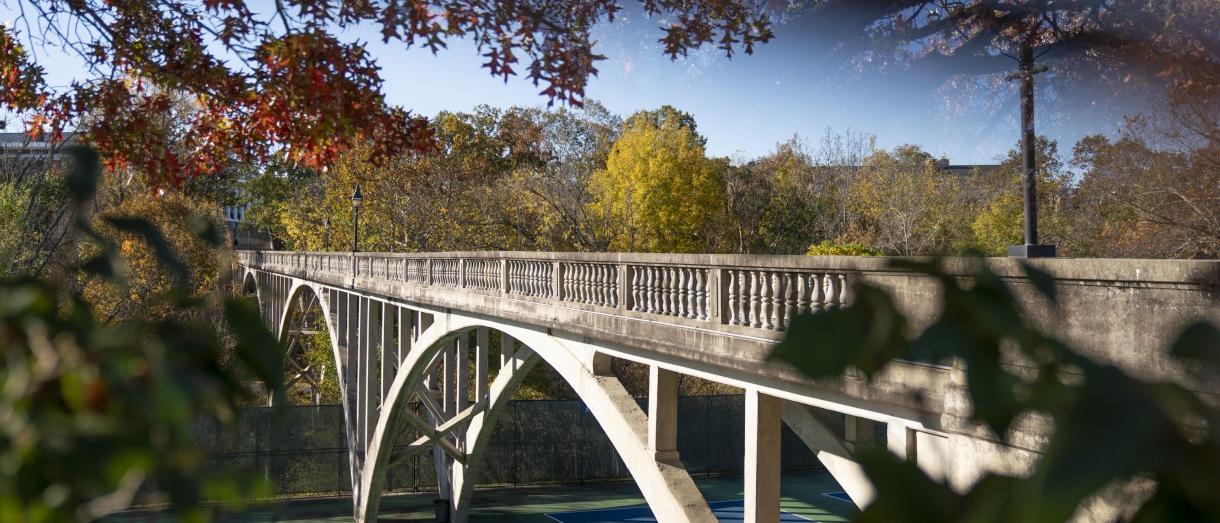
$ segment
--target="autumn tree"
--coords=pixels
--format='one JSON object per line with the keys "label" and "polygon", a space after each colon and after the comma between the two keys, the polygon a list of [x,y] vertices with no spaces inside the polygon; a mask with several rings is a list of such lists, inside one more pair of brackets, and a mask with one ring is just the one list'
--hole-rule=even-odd
{"label": "autumn tree", "polygon": [[[323,167],[336,161],[340,153],[358,145],[373,147],[378,157],[405,149],[423,150],[433,145],[425,121],[385,101],[381,69],[361,41],[350,36],[352,29],[371,26],[388,43],[437,52],[456,39],[472,40],[492,75],[505,78],[522,72],[550,100],[579,104],[600,59],[590,33],[600,22],[613,20],[621,5],[611,0],[582,0],[576,3],[394,2],[332,2],[305,0],[254,5],[241,0],[228,2],[19,0],[13,8],[16,24],[0,26],[0,107],[25,120],[31,133],[45,132],[56,138],[90,114],[98,116],[88,134],[112,166],[138,163],[164,183],[219,170],[232,160],[255,163],[276,153],[309,167]],[[665,18],[660,44],[671,58],[711,43],[730,55],[771,39],[769,16],[744,2],[729,0],[697,3],[649,0],[642,3],[646,13]],[[181,149],[168,148],[144,134],[154,124],[147,119],[171,102],[171,93],[182,93],[192,100],[197,114],[186,131]],[[35,44],[61,49],[84,64],[83,75],[68,87],[50,87],[39,56],[28,49]]]}
{"label": "autumn tree", "polygon": [[[1023,196],[1017,189],[1023,176],[1022,155],[1020,149],[1011,149],[997,169],[977,174],[970,190],[963,195],[974,199],[974,204],[981,205],[970,225],[973,237],[968,246],[988,255],[1003,256],[1007,251],[1007,246],[1019,244],[1023,241]],[[1068,198],[1071,188],[1070,175],[1064,171],[1056,142],[1039,136],[1036,142],[1036,159],[1035,172],[1038,190],[1038,231],[1046,243],[1061,244],[1067,233]]]}
{"label": "autumn tree", "polygon": [[858,218],[849,228],[845,241],[870,246],[890,254],[905,256],[952,253],[956,244],[965,234],[966,221],[961,214],[961,184],[957,176],[942,169],[934,157],[915,146],[906,145],[887,151],[878,151],[863,162],[850,189],[850,201]]}
{"label": "autumn tree", "polygon": [[1220,157],[1218,144],[1209,144],[1193,150],[1163,149],[1157,147],[1146,124],[1135,121],[1114,141],[1101,135],[1083,138],[1075,148],[1073,162],[1084,171],[1074,194],[1070,241],[1080,255],[1112,257],[1220,258],[1220,166],[1211,159]]}
{"label": "autumn tree", "polygon": [[646,115],[636,115],[628,119],[606,162],[606,168],[595,172],[589,181],[593,198],[589,212],[604,217],[611,228],[610,250],[654,252],[704,252],[713,241],[709,229],[724,208],[724,180],[717,163],[707,158],[700,138],[693,129],[683,124],[685,118],[676,110],[661,118],[659,123]]}
{"label": "autumn tree", "polygon": [[[794,22],[849,60],[864,66],[913,70],[937,84],[972,77],[983,90],[973,94],[994,93],[1016,66],[1014,58],[1023,44],[1031,46],[1039,64],[1050,66],[1052,73],[1039,80],[1057,94],[1051,102],[1071,103],[1083,99],[1094,101],[1115,99],[1124,91],[1157,92],[1206,83],[1220,72],[1220,32],[1220,13],[1212,0],[1070,0],[1066,1],[1010,0],[902,0],[861,3],[854,0],[824,0],[797,4],[790,15]],[[953,92],[958,95],[968,86],[959,80]]]}
{"label": "autumn tree", "polygon": [[500,204],[502,221],[516,233],[527,237],[532,248],[543,250],[605,251],[610,243],[608,216],[590,213],[592,194],[589,189],[589,177],[596,171],[605,167],[606,160],[622,126],[622,119],[595,101],[589,101],[582,108],[545,111],[537,109],[518,109],[509,113],[534,123],[537,134],[534,141],[538,149],[538,162],[527,163],[515,168],[507,180],[494,193],[496,203]]}

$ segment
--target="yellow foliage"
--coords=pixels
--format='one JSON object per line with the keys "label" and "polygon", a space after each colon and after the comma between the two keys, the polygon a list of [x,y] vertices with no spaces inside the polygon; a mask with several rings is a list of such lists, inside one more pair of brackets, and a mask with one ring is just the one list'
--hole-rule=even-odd
{"label": "yellow foliage", "polygon": [[706,250],[711,242],[708,229],[724,208],[725,196],[723,176],[716,164],[707,158],[703,146],[693,131],[673,120],[661,120],[660,125],[643,118],[630,120],[613,147],[603,170],[596,171],[588,180],[593,198],[589,211],[595,216],[603,217],[610,228],[610,250],[649,252],[697,252]]}

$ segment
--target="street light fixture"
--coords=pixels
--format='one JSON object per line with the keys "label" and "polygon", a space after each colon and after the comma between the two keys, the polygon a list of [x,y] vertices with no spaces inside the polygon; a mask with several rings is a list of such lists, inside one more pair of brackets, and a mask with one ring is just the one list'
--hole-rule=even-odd
{"label": "street light fixture", "polygon": [[353,228],[354,228],[353,234],[352,253],[358,252],[359,226],[359,214],[363,199],[359,184],[357,184],[351,197],[354,216]]}

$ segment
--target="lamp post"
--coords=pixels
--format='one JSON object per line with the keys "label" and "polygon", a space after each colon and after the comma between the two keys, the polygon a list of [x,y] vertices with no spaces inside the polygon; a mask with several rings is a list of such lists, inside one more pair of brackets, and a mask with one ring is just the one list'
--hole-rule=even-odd
{"label": "lamp post", "polygon": [[353,228],[353,237],[352,250],[353,256],[358,250],[359,228],[359,214],[363,199],[359,184],[357,184],[351,198],[354,215]]}
{"label": "lamp post", "polygon": [[1054,245],[1043,245],[1038,243],[1037,218],[1036,163],[1036,138],[1034,124],[1034,75],[1046,71],[1047,67],[1035,68],[1032,41],[1032,35],[1027,35],[1020,44],[1019,72],[1009,77],[1010,80],[1020,80],[1022,145],[1024,220],[1024,244],[1008,246],[1008,257],[1021,258],[1056,257],[1056,249]]}

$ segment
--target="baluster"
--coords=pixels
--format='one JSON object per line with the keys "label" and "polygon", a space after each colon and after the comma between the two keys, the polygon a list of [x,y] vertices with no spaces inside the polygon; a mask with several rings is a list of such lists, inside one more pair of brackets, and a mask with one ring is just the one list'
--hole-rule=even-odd
{"label": "baluster", "polygon": [[782,272],[776,272],[777,289],[775,300],[776,302],[776,319],[775,326],[776,330],[786,330],[793,305],[789,302],[790,287],[790,273]]}
{"label": "baluster", "polygon": [[686,303],[685,305],[686,313],[685,317],[692,319],[698,317],[697,302],[698,298],[696,286],[696,275],[699,269],[693,268],[687,268]]}
{"label": "baluster", "polygon": [[758,271],[749,270],[750,284],[748,296],[748,301],[749,321],[747,325],[760,328],[761,324],[759,311],[761,307],[761,303],[758,298],[759,294],[759,279]]}
{"label": "baluster", "polygon": [[617,276],[617,272],[613,266],[607,265],[601,266],[603,286],[603,297],[602,301],[604,305],[612,307],[616,306],[617,291],[617,287],[614,283]]}
{"label": "baluster", "polygon": [[579,264],[566,264],[561,264],[561,280],[563,293],[561,297],[561,301],[579,301],[578,295],[579,293]]}
{"label": "baluster", "polygon": [[665,314],[667,310],[668,289],[666,280],[668,275],[667,269],[663,267],[657,267],[653,269],[657,272],[656,288],[655,289],[658,300],[657,306],[655,312],[659,314]]}
{"label": "baluster", "polygon": [[651,312],[661,314],[664,312],[664,269],[657,267],[649,267],[654,276],[652,283],[652,291],[654,304]]}
{"label": "baluster", "polygon": [[644,312],[652,312],[651,307],[651,268],[646,266],[638,266],[637,269],[640,274],[641,289],[640,290],[640,297],[641,301],[637,310]]}
{"label": "baluster", "polygon": [[642,276],[640,267],[628,265],[628,270],[631,275],[631,299],[630,310],[639,311],[643,310],[642,302]]}
{"label": "baluster", "polygon": [[848,301],[848,297],[850,290],[847,284],[847,274],[837,274],[838,286],[838,294],[836,302],[836,307],[841,307],[846,305]]}
{"label": "baluster", "polygon": [[693,277],[690,273],[690,268],[676,268],[678,278],[675,296],[676,301],[675,314],[680,317],[685,318],[689,318],[690,310],[690,296],[693,290],[690,285]]}
{"label": "baluster", "polygon": [[590,292],[589,301],[594,304],[599,305],[604,305],[603,268],[604,267],[600,265],[588,264],[589,284],[589,290]]}
{"label": "baluster", "polygon": [[767,272],[761,272],[760,275],[762,286],[762,317],[763,327],[769,330],[774,329],[774,282],[773,273]]}
{"label": "baluster", "polygon": [[590,264],[582,264],[582,278],[581,282],[582,292],[582,302],[587,303],[595,303],[596,299],[596,290],[594,287],[594,278],[593,274],[596,267]]}
{"label": "baluster", "polygon": [[707,270],[703,269],[696,269],[694,273],[696,277],[695,286],[695,307],[696,311],[695,318],[702,320],[708,320],[707,297]]}
{"label": "baluster", "polygon": [[797,301],[797,296],[798,288],[797,282],[801,275],[794,273],[785,273],[787,291],[785,296],[786,308],[786,314],[783,326],[785,330],[789,327],[799,308]]}
{"label": "baluster", "polygon": [[671,267],[666,269],[668,279],[666,283],[667,297],[667,315],[679,316],[679,301],[681,289],[680,285],[678,281],[680,273],[680,269]]}
{"label": "baluster", "polygon": [[797,283],[797,310],[798,314],[803,314],[809,312],[809,289],[810,291],[809,281],[810,275],[802,273],[799,273],[795,275]]}
{"label": "baluster", "polygon": [[590,294],[588,270],[589,272],[589,265],[585,263],[580,263],[577,268],[577,281],[575,287],[576,296],[574,296],[574,301],[581,303],[589,303],[589,296]]}
{"label": "baluster", "polygon": [[749,301],[748,295],[750,287],[749,279],[743,270],[738,268],[736,281],[737,283],[737,304],[732,305],[737,308],[737,322],[738,326],[749,326],[750,322],[748,308],[745,308]]}
{"label": "baluster", "polygon": [[696,297],[695,285],[694,287],[696,269],[692,268],[682,268],[685,279],[685,283],[683,286],[683,291],[682,316],[686,318],[693,318],[697,316],[694,304]]}
{"label": "baluster", "polygon": [[662,303],[663,299],[662,291],[663,287],[663,276],[661,268],[649,266],[650,274],[651,303],[650,312],[655,313],[661,313],[663,309]]}
{"label": "baluster", "polygon": [[815,295],[814,299],[815,309],[818,311],[826,310],[827,306],[827,283],[828,275],[819,273],[815,277],[816,288],[814,291]]}
{"label": "baluster", "polygon": [[739,325],[738,308],[738,300],[739,296],[737,290],[739,278],[739,271],[731,270],[727,271],[728,279],[728,311],[729,317],[728,321],[730,325]]}
{"label": "baluster", "polygon": [[678,310],[678,281],[677,268],[670,267],[665,269],[665,316],[677,316]]}

